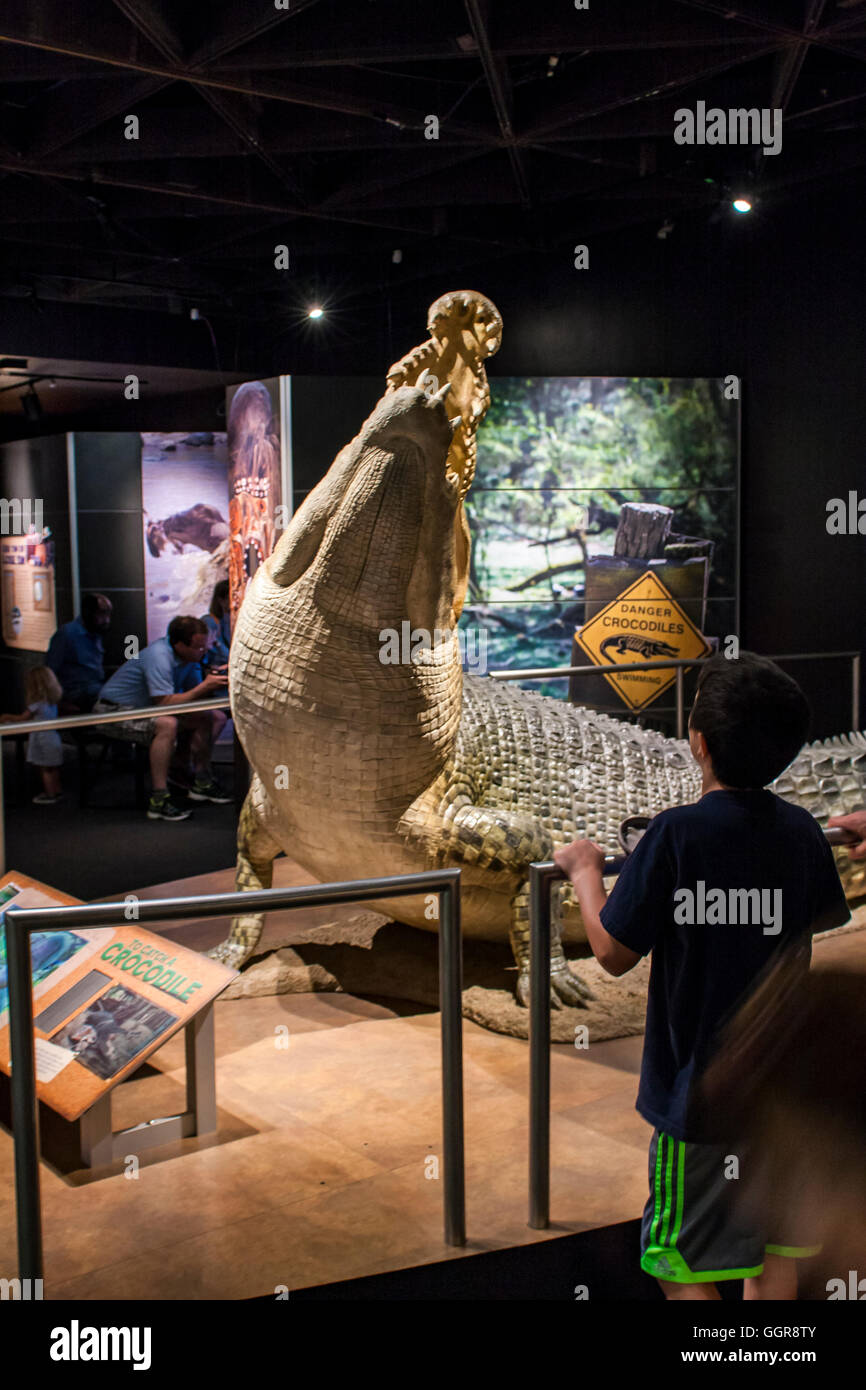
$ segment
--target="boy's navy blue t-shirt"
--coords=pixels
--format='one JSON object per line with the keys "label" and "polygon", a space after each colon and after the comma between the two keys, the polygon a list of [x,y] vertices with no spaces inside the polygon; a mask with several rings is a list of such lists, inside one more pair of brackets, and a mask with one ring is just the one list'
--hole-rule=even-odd
{"label": "boy's navy blue t-shirt", "polygon": [[[720,1028],[749,994],[776,952],[799,943],[807,963],[811,949],[811,933],[844,924],[850,915],[829,845],[811,814],[763,790],[715,790],[693,803],[657,814],[623,868],[600,915],[606,931],[640,956],[652,953],[643,1061],[636,1108],[652,1125],[677,1139],[701,1143],[701,1129],[692,1102],[695,1085],[712,1057]],[[735,889],[760,890],[748,896],[730,894]]]}

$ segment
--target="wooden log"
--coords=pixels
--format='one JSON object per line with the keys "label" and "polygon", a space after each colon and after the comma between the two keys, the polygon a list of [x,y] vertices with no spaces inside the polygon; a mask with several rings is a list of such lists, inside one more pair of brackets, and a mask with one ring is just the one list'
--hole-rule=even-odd
{"label": "wooden log", "polygon": [[614,557],[652,559],[659,557],[670,530],[674,509],[662,505],[646,503],[626,503],[621,507],[619,522],[614,543]]}
{"label": "wooden log", "polygon": [[663,550],[663,559],[673,561],[682,561],[687,559],[705,557],[711,564],[715,543],[711,540],[701,539],[676,535],[672,534]]}

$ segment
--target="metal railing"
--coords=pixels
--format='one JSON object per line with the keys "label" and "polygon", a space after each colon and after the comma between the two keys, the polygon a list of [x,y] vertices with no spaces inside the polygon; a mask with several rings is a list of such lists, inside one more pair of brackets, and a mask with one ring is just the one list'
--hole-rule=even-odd
{"label": "metal railing", "polygon": [[[462,1045],[462,966],[459,869],[446,869],[411,875],[297,887],[139,901],[136,922],[173,921],[191,917],[214,917],[305,906],[367,901],[436,893],[439,899],[439,985],[441,1017],[442,1095],[445,1242],[457,1246],[465,1245],[465,1199]],[[14,1145],[19,1278],[43,1278],[42,1228],[39,1171],[39,1141],[34,1042],[30,932],[125,924],[128,919],[127,902],[25,909],[12,906],[0,913],[0,924],[5,928],[9,995],[12,1121]]]}
{"label": "metal railing", "polygon": [[[29,720],[0,725],[0,738],[51,730],[62,730],[123,722],[130,719],[157,718],[161,715],[174,715],[200,712],[204,710],[230,709],[228,696],[165,706],[154,705],[130,709],[118,709],[104,713],[64,716],[49,720]],[[6,872],[6,854],[2,743],[0,741],[0,875]]]}
{"label": "metal railing", "polygon": [[[488,672],[492,678],[505,681],[540,679],[556,679],[594,674],[621,673],[651,669],[674,669],[676,680],[676,737],[682,739],[685,733],[683,670],[700,665],[705,658],[692,659],[675,659],[616,664],[527,669],[522,670],[511,668]],[[859,721],[861,667],[861,653],[852,651],[839,652],[772,655],[767,658],[776,662],[791,662],[805,660],[850,660],[852,664],[851,679],[851,730],[856,729]]]}

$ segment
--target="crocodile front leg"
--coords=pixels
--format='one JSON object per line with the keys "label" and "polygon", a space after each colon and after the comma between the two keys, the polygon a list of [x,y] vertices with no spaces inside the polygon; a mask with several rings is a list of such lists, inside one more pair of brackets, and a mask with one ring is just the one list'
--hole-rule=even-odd
{"label": "crocodile front leg", "polygon": [[[561,930],[558,918],[558,895],[555,884],[551,907],[550,999],[553,1007],[580,1006],[584,1000],[590,1000],[596,997],[588,985],[573,972],[565,956],[561,941]],[[523,883],[511,903],[512,918],[510,941],[519,972],[515,997],[522,1006],[528,1007],[530,998],[530,952],[529,885],[528,880]]]}
{"label": "crocodile front leg", "polygon": [[[552,840],[541,824],[533,817],[472,803],[468,797],[462,796],[443,809],[445,818],[439,839],[449,861],[473,867],[511,872],[520,880],[520,887],[511,901],[510,942],[519,972],[516,993],[517,1001],[526,1007],[529,999],[529,921],[527,868],[530,863],[550,860],[554,848]],[[564,956],[558,914],[553,911],[551,926],[551,1002],[554,1007],[575,1006],[594,996],[588,986],[575,975]]]}
{"label": "crocodile front leg", "polygon": [[[281,852],[281,848],[265,827],[266,795],[258,776],[254,776],[242,808],[238,825],[236,873],[235,887],[239,890],[253,890],[272,887],[273,861]],[[264,914],[250,913],[233,917],[229,937],[217,946],[206,952],[207,956],[236,969],[240,968],[252,954],[261,936],[264,924]]]}

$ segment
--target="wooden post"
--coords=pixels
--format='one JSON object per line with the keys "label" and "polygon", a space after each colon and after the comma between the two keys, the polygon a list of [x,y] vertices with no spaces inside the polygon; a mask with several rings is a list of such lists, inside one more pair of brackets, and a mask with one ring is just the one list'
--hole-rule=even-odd
{"label": "wooden post", "polygon": [[643,503],[625,503],[621,508],[619,522],[614,543],[614,557],[652,559],[661,556],[663,547],[671,528],[673,509],[662,505]]}

